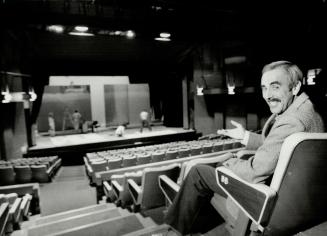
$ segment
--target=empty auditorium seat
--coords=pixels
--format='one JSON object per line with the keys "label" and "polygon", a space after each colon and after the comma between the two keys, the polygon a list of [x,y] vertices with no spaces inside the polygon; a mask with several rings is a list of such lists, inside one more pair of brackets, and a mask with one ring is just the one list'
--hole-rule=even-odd
{"label": "empty auditorium seat", "polygon": [[9,203],[3,202],[5,203],[0,203],[0,235],[4,235],[5,231],[5,228],[7,224],[9,213]]}
{"label": "empty auditorium seat", "polygon": [[137,163],[138,165],[150,163],[151,161],[151,154],[149,153],[144,153],[140,154],[137,154]]}
{"label": "empty auditorium seat", "polygon": [[177,157],[182,158],[190,156],[191,151],[190,150],[188,147],[182,147],[178,150],[179,156]]}
{"label": "empty auditorium seat", "polygon": [[122,167],[136,166],[135,165],[137,164],[137,160],[136,156],[133,155],[129,156],[127,155],[123,157],[122,163]]}
{"label": "empty auditorium seat", "polygon": [[15,174],[14,170],[12,166],[1,166],[0,169],[0,185],[8,185],[15,184]]}
{"label": "empty auditorium seat", "polygon": [[23,165],[19,166],[14,166],[14,170],[16,175],[15,181],[16,179],[16,183],[27,183],[32,182],[32,173],[31,169],[29,165]]}
{"label": "empty auditorium seat", "polygon": [[164,160],[165,156],[165,152],[161,151],[156,151],[152,153],[152,162],[159,162]]}
{"label": "empty auditorium seat", "polygon": [[108,162],[105,160],[97,161],[93,161],[93,159],[90,163],[90,165],[92,169],[93,173],[94,172],[104,171],[109,169]]}
{"label": "empty auditorium seat", "polygon": [[191,154],[192,156],[199,155],[202,153],[202,147],[199,145],[192,145],[191,148]]}
{"label": "empty auditorium seat", "polygon": [[40,207],[39,203],[40,195],[39,184],[37,183],[27,183],[25,184],[21,184],[2,186],[0,188],[0,194],[2,194],[17,193],[19,197],[23,198],[24,201],[24,196],[29,195],[33,196],[30,200],[30,212],[33,214],[39,214],[40,212]]}
{"label": "empty auditorium seat", "polygon": [[215,142],[213,145],[213,150],[211,151],[215,152],[218,152],[223,150],[224,146],[223,142]]}
{"label": "empty auditorium seat", "polygon": [[173,149],[171,149],[167,151],[166,152],[165,160],[170,160],[175,159],[177,158],[179,154],[177,150]]}
{"label": "empty auditorium seat", "polygon": [[168,165],[159,167],[147,168],[143,170],[141,185],[137,184],[134,180],[130,179],[127,180],[129,190],[133,200],[135,209],[145,210],[165,205],[165,198],[159,187],[158,182],[158,176],[163,175],[168,175],[171,179],[176,181],[179,175],[180,169],[180,164],[175,163]]}
{"label": "empty auditorium seat", "polygon": [[108,160],[109,171],[110,170],[120,168],[121,168],[122,164],[122,158],[115,158]]}
{"label": "empty auditorium seat", "polygon": [[139,172],[128,172],[123,175],[124,176],[118,175],[113,175],[111,178],[111,185],[117,200],[118,205],[124,207],[133,203],[133,201],[127,186],[127,180],[131,179],[137,183],[138,184],[142,183],[141,182],[142,175],[142,171],[137,171]]}
{"label": "empty auditorium seat", "polygon": [[32,177],[33,181],[41,183],[46,183],[50,181],[49,174],[47,170],[47,169],[46,165],[31,165]]}
{"label": "empty auditorium seat", "polygon": [[227,150],[232,149],[235,142],[234,140],[224,140],[224,143],[223,150]]}
{"label": "empty auditorium seat", "polygon": [[219,163],[223,162],[229,158],[229,155],[216,155],[218,156],[203,158],[199,158],[188,161],[183,163],[181,167],[181,170],[179,176],[177,180],[173,180],[171,179],[167,176],[163,175],[159,176],[159,186],[162,191],[167,199],[169,204],[170,203],[171,203],[178,191],[182,182],[186,177],[192,167],[199,164],[203,164],[210,165],[214,167]]}
{"label": "empty auditorium seat", "polygon": [[212,143],[207,143],[203,145],[202,148],[202,153],[204,154],[209,153],[213,152],[212,151],[213,146]]}

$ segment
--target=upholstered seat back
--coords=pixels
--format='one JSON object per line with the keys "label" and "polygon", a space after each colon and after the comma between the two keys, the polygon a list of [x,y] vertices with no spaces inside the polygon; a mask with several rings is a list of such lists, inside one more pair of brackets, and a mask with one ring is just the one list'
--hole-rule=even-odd
{"label": "upholstered seat back", "polygon": [[164,195],[160,189],[158,182],[158,177],[161,175],[165,175],[172,179],[172,180],[176,181],[179,175],[180,171],[180,164],[172,164],[170,165],[153,168],[145,168],[142,180],[143,196],[141,206],[141,208],[152,208],[158,206],[163,206],[165,203],[165,199]]}
{"label": "upholstered seat back", "polygon": [[[298,133],[291,136],[285,140],[280,156],[270,187],[277,191],[277,199],[269,221],[265,231],[265,235],[290,235],[318,224],[323,221],[327,221],[327,133]],[[289,161],[284,156],[289,154],[291,153]]]}

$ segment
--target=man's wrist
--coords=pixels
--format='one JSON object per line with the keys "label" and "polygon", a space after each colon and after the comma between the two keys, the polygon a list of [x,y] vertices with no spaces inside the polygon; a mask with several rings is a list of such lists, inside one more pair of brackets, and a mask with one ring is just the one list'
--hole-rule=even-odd
{"label": "man's wrist", "polygon": [[245,131],[243,139],[241,140],[241,144],[242,144],[246,146],[247,144],[249,139],[250,133],[249,131]]}

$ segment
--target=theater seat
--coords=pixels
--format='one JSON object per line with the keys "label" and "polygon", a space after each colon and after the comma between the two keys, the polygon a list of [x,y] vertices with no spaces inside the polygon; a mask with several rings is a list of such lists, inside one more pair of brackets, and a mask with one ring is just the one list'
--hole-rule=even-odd
{"label": "theater seat", "polygon": [[169,165],[157,167],[147,168],[146,167],[143,171],[141,185],[137,184],[134,180],[130,179],[127,180],[129,190],[132,197],[134,203],[135,209],[144,210],[153,208],[165,205],[165,198],[162,192],[159,187],[158,182],[158,176],[163,175],[167,176],[173,180],[176,181],[179,175],[180,169],[180,164],[175,163]]}
{"label": "theater seat", "polygon": [[[236,205],[243,216],[245,215],[252,223],[250,230],[257,234],[266,235],[292,235],[310,228],[327,220],[327,133],[305,133],[301,132],[289,136],[283,143],[278,162],[271,182],[269,186],[264,184],[251,184],[241,179],[225,167],[217,167],[216,172],[217,182],[226,193],[231,201]],[[249,230],[249,225],[244,223],[242,231],[239,227],[236,234],[234,231],[233,235],[245,235],[245,231]]]}
{"label": "theater seat", "polygon": [[111,186],[115,195],[117,200],[116,199],[117,204],[124,208],[125,207],[132,204],[133,202],[132,198],[128,189],[127,182],[130,178],[131,179],[136,182],[134,183],[140,184],[141,182],[142,175],[142,171],[139,171],[135,172],[128,172],[122,175],[112,175],[111,178]]}
{"label": "theater seat", "polygon": [[160,162],[164,160],[165,156],[165,152],[161,151],[156,151],[152,153],[152,162]]}
{"label": "theater seat", "polygon": [[199,158],[195,159],[185,162],[182,164],[180,173],[178,178],[177,181],[175,181],[164,175],[160,175],[158,179],[159,183],[159,186],[166,198],[169,204],[171,204],[179,189],[182,182],[186,177],[192,167],[199,164],[211,165],[214,167],[219,163],[220,163],[226,160],[231,156],[228,155],[216,155],[218,156],[203,158]]}
{"label": "theater seat", "polygon": [[4,235],[6,226],[8,220],[9,214],[9,203],[0,203],[0,235]]}
{"label": "theater seat", "polygon": [[46,183],[50,181],[49,174],[47,170],[47,169],[46,165],[31,165],[32,177],[33,181],[40,183]]}
{"label": "theater seat", "polygon": [[27,183],[32,182],[32,172],[30,168],[30,166],[26,165],[23,165],[19,166],[14,166],[14,170],[16,174],[16,182],[19,183]]}
{"label": "theater seat", "polygon": [[15,174],[14,170],[12,166],[0,166],[0,185],[8,185],[15,184]]}

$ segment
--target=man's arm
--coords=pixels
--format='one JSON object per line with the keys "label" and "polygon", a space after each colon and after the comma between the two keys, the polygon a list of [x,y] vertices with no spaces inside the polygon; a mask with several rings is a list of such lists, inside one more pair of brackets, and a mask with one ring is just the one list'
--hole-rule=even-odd
{"label": "man's arm", "polygon": [[263,181],[273,174],[275,167],[276,167],[281,147],[286,137],[294,133],[298,132],[305,131],[304,125],[297,119],[293,117],[289,116],[281,119],[277,121],[264,141],[262,146],[258,148],[255,155],[247,160],[237,159],[236,158],[230,159],[223,163],[223,165],[230,169],[241,178],[254,183],[262,182]]}
{"label": "man's arm", "polygon": [[258,134],[245,130],[243,126],[239,123],[232,120],[231,124],[236,127],[232,129],[221,129],[217,131],[218,136],[219,135],[223,135],[236,139],[240,140],[242,144],[246,146],[246,149],[251,150],[255,150],[262,145],[263,141],[262,136]]}

